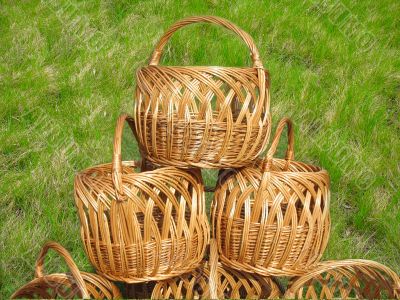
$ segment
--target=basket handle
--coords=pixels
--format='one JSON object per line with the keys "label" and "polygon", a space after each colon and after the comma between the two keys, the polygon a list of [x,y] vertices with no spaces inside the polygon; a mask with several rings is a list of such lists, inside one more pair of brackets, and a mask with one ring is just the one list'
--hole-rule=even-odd
{"label": "basket handle", "polygon": [[285,171],[289,166],[290,162],[294,159],[294,134],[293,125],[292,121],[288,118],[283,118],[279,123],[273,140],[271,146],[266,155],[263,161],[262,168],[263,172],[267,172],[271,169],[272,161],[282,134],[284,127],[287,126],[288,130],[288,146],[286,152],[285,158],[286,162]]}
{"label": "basket handle", "polygon": [[188,25],[196,23],[209,23],[219,25],[224,27],[234,32],[245,42],[251,53],[251,56],[254,68],[263,68],[262,61],[261,63],[259,52],[251,36],[236,25],[226,19],[214,16],[191,16],[178,21],[171,26],[164,34],[160,39],[153,52],[148,65],[154,66],[158,65],[164,48],[166,44],[174,33],[179,29]]}
{"label": "basket handle", "polygon": [[135,134],[134,125],[134,119],[129,115],[123,112],[118,118],[115,130],[114,139],[113,153],[112,166],[112,179],[114,186],[116,190],[116,197],[118,201],[122,201],[127,198],[123,191],[122,176],[122,158],[121,154],[122,134],[125,122],[126,120]]}
{"label": "basket handle", "polygon": [[218,285],[218,252],[217,243],[215,239],[211,239],[210,242],[210,251],[209,264],[210,272],[209,281],[210,299],[218,299],[218,291],[217,293]]}
{"label": "basket handle", "polygon": [[50,249],[51,249],[58,253],[65,261],[69,268],[78,288],[79,288],[81,294],[84,299],[89,299],[90,297],[88,292],[84,281],[79,270],[71,256],[66,249],[59,244],[55,242],[47,242],[43,247],[39,254],[35,267],[35,276],[38,278],[45,276],[43,270],[44,266],[44,261],[45,257]]}

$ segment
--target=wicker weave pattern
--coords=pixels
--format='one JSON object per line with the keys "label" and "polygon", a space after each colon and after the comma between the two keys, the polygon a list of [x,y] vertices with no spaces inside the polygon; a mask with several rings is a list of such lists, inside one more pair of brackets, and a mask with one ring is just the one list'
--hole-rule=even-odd
{"label": "wicker weave pattern", "polygon": [[[183,167],[193,166],[205,168],[240,167],[248,164],[260,154],[268,141],[270,133],[269,94],[268,74],[263,68],[258,51],[253,40],[247,33],[228,21],[217,17],[205,16],[203,17],[190,17],[177,22],[162,36],[152,55],[149,66],[138,69],[135,109],[136,128],[143,155],[153,163]],[[253,68],[203,67],[181,67],[159,66],[158,64],[164,47],[175,31],[187,25],[201,22],[213,23],[224,27],[236,33],[249,47],[253,62]]]}
{"label": "wicker weave pattern", "polygon": [[292,280],[285,294],[285,298],[316,299],[331,299],[335,298],[344,299],[354,298],[361,299],[378,299],[387,298],[391,299],[400,297],[400,280],[397,274],[385,266],[373,261],[363,260],[344,260],[342,261],[330,261],[324,262],[316,266],[305,275]]}
{"label": "wicker weave pattern", "polygon": [[152,299],[245,299],[272,299],[279,298],[282,294],[279,286],[273,278],[244,273],[227,268],[218,263],[218,257],[216,245],[214,247],[211,242],[211,254],[209,259],[209,263],[191,273],[182,275],[179,277],[159,282],[155,285],[152,295]]}
{"label": "wicker weave pattern", "polygon": [[[294,138],[292,124],[289,119],[284,119],[279,123],[276,135],[264,161],[258,160],[254,167],[248,167],[238,170],[231,170],[221,174],[215,194],[213,206],[213,231],[218,242],[220,257],[221,261],[231,267],[248,272],[255,272],[263,275],[292,276],[304,273],[309,266],[320,259],[328,241],[330,226],[329,203],[329,177],[327,172],[317,167],[299,162],[292,161],[294,154],[293,150]],[[289,140],[286,159],[273,159],[280,137],[285,125],[289,126],[288,135]]]}
{"label": "wicker weave pattern", "polygon": [[[11,297],[14,299],[22,298],[39,299],[47,299],[64,298],[68,299],[75,298],[113,299],[122,297],[118,288],[111,282],[97,275],[79,271],[72,258],[68,252],[60,245],[54,242],[50,242],[45,244],[40,253],[35,268],[35,276],[36,278],[16,291]],[[71,273],[67,274],[62,273],[46,275],[43,272],[44,259],[49,249],[56,251],[59,255],[63,257],[70,269]]]}
{"label": "wicker weave pattern", "polygon": [[133,120],[128,115],[122,114],[118,120],[115,134],[113,163],[90,168],[77,175],[75,181],[75,197],[81,223],[81,235],[88,257],[99,273],[110,279],[130,283],[170,278],[195,269],[201,263],[209,238],[209,227],[205,211],[205,197],[200,173],[193,170],[182,170],[172,167],[139,173],[135,173],[135,162],[121,162],[121,137],[123,125],[126,119],[134,129]]}

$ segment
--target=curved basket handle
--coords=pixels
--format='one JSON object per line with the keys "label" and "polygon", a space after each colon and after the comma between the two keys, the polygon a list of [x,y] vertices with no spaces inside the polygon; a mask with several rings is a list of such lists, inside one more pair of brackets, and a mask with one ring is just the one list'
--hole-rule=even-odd
{"label": "curved basket handle", "polygon": [[266,155],[264,159],[262,168],[263,172],[267,172],[271,169],[272,161],[282,134],[284,127],[287,126],[288,128],[288,146],[286,152],[285,158],[287,162],[285,167],[285,171],[289,167],[290,161],[294,159],[294,134],[293,125],[292,121],[288,118],[283,118],[279,123],[273,140],[271,146]]}
{"label": "curved basket handle", "polygon": [[123,112],[118,118],[115,130],[114,139],[113,153],[112,166],[112,178],[114,186],[116,190],[116,194],[117,200],[122,201],[126,199],[126,196],[123,191],[122,178],[122,158],[121,154],[122,134],[125,122],[127,121],[135,135],[134,124],[134,119],[129,115]]}
{"label": "curved basket handle", "polygon": [[73,260],[71,256],[66,249],[59,244],[55,242],[47,242],[43,247],[40,253],[36,262],[35,269],[35,276],[38,278],[45,276],[43,270],[44,259],[50,249],[51,249],[58,253],[65,261],[68,266],[75,281],[84,299],[90,299],[90,296],[88,292],[84,281],[78,268]]}
{"label": "curved basket handle", "polygon": [[196,23],[209,23],[219,25],[224,27],[234,32],[245,42],[247,46],[250,50],[254,68],[263,68],[262,61],[261,63],[259,52],[251,36],[236,25],[229,21],[225,19],[219,17],[211,16],[191,16],[178,21],[171,26],[164,34],[160,39],[154,50],[149,62],[149,65],[153,66],[158,65],[164,48],[166,44],[173,34],[179,29],[188,25]]}
{"label": "curved basket handle", "polygon": [[217,243],[215,239],[211,239],[210,242],[210,251],[209,264],[210,272],[209,281],[210,299],[218,299],[218,291],[217,293],[218,285],[218,252]]}

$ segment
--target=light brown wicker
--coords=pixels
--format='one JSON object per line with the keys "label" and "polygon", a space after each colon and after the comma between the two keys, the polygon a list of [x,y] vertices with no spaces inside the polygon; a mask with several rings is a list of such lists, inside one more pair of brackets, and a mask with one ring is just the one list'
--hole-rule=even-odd
{"label": "light brown wicker", "polygon": [[121,136],[125,120],[134,128],[133,119],[124,113],[118,119],[115,133],[113,162],[87,169],[78,174],[75,179],[75,198],[81,223],[81,235],[87,255],[99,273],[110,279],[130,283],[166,279],[195,269],[201,262],[209,240],[209,227],[205,209],[205,196],[200,172],[189,170],[182,170],[172,167],[162,168],[147,172],[135,173],[135,162],[121,161]]}
{"label": "light brown wicker", "polygon": [[374,261],[362,260],[327,261],[319,264],[309,271],[306,275],[292,279],[285,294],[285,298],[316,299],[348,299],[352,298],[365,299],[378,299],[387,298],[391,299],[400,297],[400,280],[397,274],[387,267]]}
{"label": "light brown wicker", "polygon": [[[263,68],[258,51],[252,38],[240,28],[225,19],[211,16],[196,16],[183,19],[175,23],[166,31],[157,44],[150,60],[149,65],[138,69],[135,108],[136,129],[143,156],[155,164],[183,167],[193,166],[207,168],[239,167],[250,163],[263,151],[270,135],[270,111],[269,80],[267,71]],[[222,26],[232,31],[240,37],[250,49],[253,66],[246,68],[198,66],[160,66],[159,61],[166,43],[178,29],[194,23],[210,23]]]}
{"label": "light brown wicker", "polygon": [[182,275],[179,277],[158,282],[155,286],[152,295],[152,299],[245,299],[272,299],[280,297],[283,294],[277,280],[271,277],[264,277],[257,275],[244,273],[222,266],[218,261],[216,242],[211,239],[211,253],[208,262],[194,272]]}
{"label": "light brown wicker", "polygon": [[[220,177],[217,185],[213,203],[213,231],[217,240],[221,261],[231,267],[248,272],[255,272],[262,275],[291,276],[303,274],[309,266],[320,259],[328,241],[330,226],[329,201],[330,197],[329,186],[329,176],[327,172],[318,167],[300,162],[292,161],[294,156],[294,136],[292,122],[286,118],[280,121],[276,134],[269,150],[264,160],[258,160],[255,165],[237,170],[225,171]],[[281,135],[286,124],[288,128],[288,147],[285,160],[273,158]]]}
{"label": "light brown wicker", "polygon": [[[122,297],[118,288],[111,282],[97,275],[79,271],[70,254],[60,244],[53,242],[49,242],[45,244],[40,253],[35,268],[35,276],[36,278],[16,291],[11,297],[12,299],[28,298],[32,299],[79,298],[110,299]],[[43,271],[44,259],[49,249],[56,251],[66,261],[71,273],[61,273],[46,275]]]}

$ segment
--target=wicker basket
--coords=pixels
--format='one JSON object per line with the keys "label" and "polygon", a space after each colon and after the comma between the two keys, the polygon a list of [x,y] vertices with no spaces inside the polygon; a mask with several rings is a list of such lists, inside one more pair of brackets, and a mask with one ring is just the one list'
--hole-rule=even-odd
{"label": "wicker basket", "polygon": [[321,263],[308,272],[306,275],[292,279],[285,294],[285,298],[290,299],[296,298],[305,299],[348,299],[352,298],[365,299],[378,299],[387,298],[391,299],[400,297],[400,280],[397,274],[387,267],[374,261],[362,260],[344,260],[342,261],[329,261]]}
{"label": "wicker basket", "polygon": [[[163,35],[154,50],[149,65],[138,69],[135,108],[136,129],[143,156],[156,164],[181,167],[194,166],[204,168],[240,167],[248,164],[263,151],[270,134],[269,92],[268,73],[263,67],[256,47],[252,38],[237,26],[222,18],[209,16],[187,17],[172,25]],[[160,57],[167,42],[178,29],[194,23],[210,23],[219,25],[232,31],[240,37],[250,49],[253,65],[247,68],[194,66],[186,67],[159,66]]]}
{"label": "wicker basket", "polygon": [[[12,299],[28,298],[32,299],[79,298],[110,299],[122,297],[118,288],[111,282],[97,275],[79,271],[76,265],[67,250],[57,243],[53,242],[49,242],[45,244],[40,253],[35,268],[35,276],[36,278],[16,291],[11,297]],[[61,273],[46,275],[43,272],[44,259],[49,249],[56,251],[66,261],[71,273]]]}
{"label": "wicker basket", "polygon": [[[213,225],[213,231],[218,242],[218,247],[221,261],[230,267],[249,272],[255,272],[262,275],[289,276],[294,276],[303,274],[309,266],[320,259],[328,241],[330,226],[329,201],[330,197],[329,186],[329,176],[327,172],[315,166],[293,161],[294,135],[291,120],[283,119],[279,124],[273,142],[264,160],[258,160],[253,167],[248,167],[237,170],[226,171],[220,176],[214,197],[212,213]],[[285,160],[281,159],[273,159],[281,134],[286,124],[288,128],[288,147]]]}
{"label": "wicker basket", "polygon": [[108,279],[130,283],[167,279],[195,269],[201,263],[209,238],[209,227],[205,209],[205,196],[200,172],[189,170],[182,170],[172,167],[162,168],[147,172],[135,173],[135,162],[121,162],[121,136],[125,120],[134,128],[133,119],[124,113],[118,118],[114,141],[114,152],[112,164],[106,164],[86,169],[75,177],[75,198],[81,223],[81,235],[87,255],[99,274],[105,275]]}
{"label": "wicker basket", "polygon": [[273,299],[282,296],[282,290],[277,280],[271,277],[264,277],[256,275],[244,273],[224,267],[218,263],[218,258],[216,242],[211,239],[211,254],[208,262],[202,267],[191,273],[185,274],[179,277],[159,282],[155,285],[152,295],[152,299],[245,299]]}

